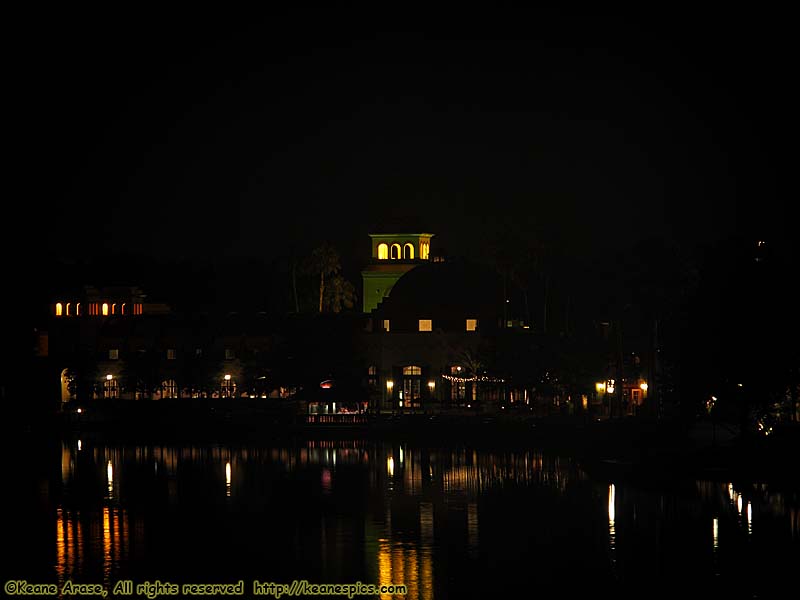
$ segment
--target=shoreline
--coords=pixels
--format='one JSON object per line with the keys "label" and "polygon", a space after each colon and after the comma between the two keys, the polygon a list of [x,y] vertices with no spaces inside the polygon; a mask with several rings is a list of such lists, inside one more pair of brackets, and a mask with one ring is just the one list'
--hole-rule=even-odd
{"label": "shoreline", "polygon": [[74,419],[63,413],[17,415],[6,421],[11,427],[6,441],[77,438],[110,444],[301,444],[311,440],[333,440],[423,444],[428,446],[463,444],[479,449],[512,450],[536,450],[572,458],[593,477],[637,482],[644,484],[692,479],[768,483],[800,491],[800,470],[796,466],[800,454],[800,424],[790,423],[776,431],[772,436],[748,435],[722,441],[692,438],[690,425],[676,421],[657,421],[639,417],[599,420],[577,417],[520,418],[488,415],[404,415],[400,418],[381,417],[365,423],[343,424],[308,424],[284,413],[251,413],[244,411],[214,411],[200,414],[171,410],[150,409],[96,414],[94,419]]}

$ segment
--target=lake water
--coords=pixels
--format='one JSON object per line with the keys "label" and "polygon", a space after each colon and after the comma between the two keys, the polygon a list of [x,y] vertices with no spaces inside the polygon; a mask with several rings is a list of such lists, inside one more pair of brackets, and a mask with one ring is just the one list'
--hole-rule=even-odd
{"label": "lake water", "polygon": [[701,593],[724,598],[785,596],[784,589],[797,588],[800,551],[800,504],[797,491],[774,489],[762,482],[674,481],[646,484],[587,473],[574,459],[526,448],[492,449],[467,445],[350,440],[293,440],[243,445],[124,445],[73,438],[13,446],[4,453],[4,582],[24,580],[29,584],[77,582],[100,584],[111,593],[118,581],[222,584],[243,581],[245,596],[252,599],[254,582],[406,585],[406,595],[380,596],[412,599],[570,597],[578,593],[599,597],[690,597]]}

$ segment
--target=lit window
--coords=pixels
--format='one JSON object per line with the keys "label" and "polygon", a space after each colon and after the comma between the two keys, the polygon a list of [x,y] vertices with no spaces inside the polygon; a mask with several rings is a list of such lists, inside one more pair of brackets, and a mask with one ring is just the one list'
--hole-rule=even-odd
{"label": "lit window", "polygon": [[235,397],[236,385],[235,380],[229,375],[225,375],[225,376],[221,382],[221,397],[226,398]]}
{"label": "lit window", "polygon": [[109,352],[109,359],[112,360],[118,360],[119,358],[119,350],[117,349],[110,349]]}
{"label": "lit window", "polygon": [[394,259],[400,259],[401,257],[401,249],[400,244],[396,243],[391,245],[391,258]]}
{"label": "lit window", "polygon": [[390,320],[386,319],[387,320],[383,320],[383,330],[387,332],[391,331],[390,330]]}
{"label": "lit window", "polygon": [[102,306],[102,315],[104,316],[108,316],[109,312],[109,307],[108,303],[103,303]]}
{"label": "lit window", "polygon": [[451,366],[450,370],[452,375],[461,375],[461,374],[463,370],[461,366],[457,365],[453,366]]}
{"label": "lit window", "polygon": [[476,331],[477,327],[477,319],[466,319],[466,331]]}
{"label": "lit window", "polygon": [[162,398],[178,398],[177,386],[175,380],[170,379],[168,380],[164,380],[161,384]]}
{"label": "lit window", "polygon": [[420,319],[419,322],[419,331],[432,331],[432,320],[428,319]]}
{"label": "lit window", "polygon": [[235,353],[233,349],[227,348],[225,350],[225,359],[227,360],[231,360],[235,358]]}
{"label": "lit window", "polygon": [[175,349],[167,349],[167,359],[170,360],[175,360],[176,356],[176,352]]}
{"label": "lit window", "polygon": [[119,386],[117,380],[112,377],[111,375],[107,375],[103,383],[103,397],[106,398],[114,398],[114,399],[119,397]]}
{"label": "lit window", "polygon": [[65,311],[66,315],[67,316],[71,316],[70,313],[71,303],[66,303]]}
{"label": "lit window", "polygon": [[377,248],[378,258],[380,260],[384,260],[388,259],[388,245],[385,243],[380,243]]}
{"label": "lit window", "polygon": [[124,315],[125,315],[126,304],[124,303],[122,303],[121,306],[121,314]]}
{"label": "lit window", "polygon": [[403,367],[403,375],[421,375],[422,371],[420,366],[412,365]]}
{"label": "lit window", "polygon": [[80,308],[81,304],[80,303],[76,303],[76,316],[80,316]]}
{"label": "lit window", "polygon": [[114,315],[116,314],[116,303],[112,303],[111,308],[111,314]]}
{"label": "lit window", "polygon": [[420,243],[420,259],[427,260],[429,256],[429,243],[424,241]]}
{"label": "lit window", "polygon": [[368,367],[368,388],[372,390],[378,390],[378,376],[377,367],[373,365]]}
{"label": "lit window", "polygon": [[62,304],[60,302],[55,304],[55,312],[56,316],[62,316],[63,310]]}
{"label": "lit window", "polygon": [[414,246],[410,243],[406,243],[403,247],[403,258],[406,259],[414,259]]}
{"label": "lit window", "polygon": [[465,400],[466,394],[466,383],[463,381],[451,381],[450,388],[451,393],[450,398],[451,401],[460,402]]}

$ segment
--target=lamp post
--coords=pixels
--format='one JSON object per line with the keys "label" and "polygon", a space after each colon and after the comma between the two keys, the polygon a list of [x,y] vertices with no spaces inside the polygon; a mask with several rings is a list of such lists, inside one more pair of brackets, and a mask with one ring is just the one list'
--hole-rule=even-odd
{"label": "lamp post", "polygon": [[[641,404],[643,405],[647,397],[647,392],[649,387],[647,382],[643,381],[639,386],[642,391],[642,400]],[[638,415],[638,405],[636,408]]]}
{"label": "lamp post", "polygon": [[603,409],[603,401],[605,400],[606,386],[606,381],[596,382],[595,386],[596,392],[596,397],[599,397],[601,400],[601,404],[600,411],[602,416]]}
{"label": "lamp post", "polygon": [[387,400],[393,412],[394,412],[393,393],[393,388],[394,384],[393,380],[387,380],[386,383],[387,396]]}

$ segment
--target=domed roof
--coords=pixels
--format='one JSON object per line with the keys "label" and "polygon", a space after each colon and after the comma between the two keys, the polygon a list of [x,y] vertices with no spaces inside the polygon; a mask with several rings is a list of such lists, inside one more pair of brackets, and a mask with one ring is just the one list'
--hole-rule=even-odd
{"label": "domed roof", "polygon": [[383,302],[383,306],[387,312],[412,312],[421,314],[446,310],[453,310],[477,313],[496,312],[502,305],[502,281],[495,271],[485,266],[462,259],[456,259],[443,262],[432,262],[415,267],[400,278],[391,290],[390,294]]}

